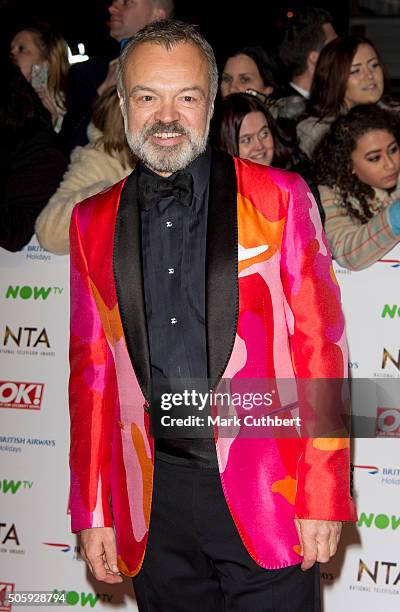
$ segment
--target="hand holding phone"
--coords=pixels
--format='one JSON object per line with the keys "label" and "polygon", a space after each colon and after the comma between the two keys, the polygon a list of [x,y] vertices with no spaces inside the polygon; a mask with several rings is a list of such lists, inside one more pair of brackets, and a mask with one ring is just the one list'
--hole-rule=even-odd
{"label": "hand holding phone", "polygon": [[36,90],[41,89],[47,89],[48,79],[48,68],[46,65],[38,64],[33,64],[31,74],[31,83],[32,87]]}

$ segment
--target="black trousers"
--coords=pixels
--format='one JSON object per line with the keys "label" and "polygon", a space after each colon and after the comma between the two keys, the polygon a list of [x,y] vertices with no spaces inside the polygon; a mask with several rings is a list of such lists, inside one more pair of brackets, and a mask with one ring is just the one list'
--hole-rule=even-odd
{"label": "black trousers", "polygon": [[156,459],[153,501],[148,544],[142,569],[133,581],[139,612],[320,612],[319,569],[317,565],[303,573],[298,565],[276,570],[265,570],[254,562],[243,545],[226,504],[221,485],[218,470],[175,465]]}

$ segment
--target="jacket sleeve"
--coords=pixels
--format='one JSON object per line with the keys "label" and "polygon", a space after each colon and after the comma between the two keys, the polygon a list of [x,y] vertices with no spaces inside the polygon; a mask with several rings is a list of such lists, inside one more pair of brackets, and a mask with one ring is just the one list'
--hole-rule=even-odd
{"label": "jacket sleeve", "polygon": [[35,231],[40,245],[45,249],[58,255],[69,254],[69,228],[72,211],[76,203],[97,193],[121,179],[129,170],[124,173],[123,169],[119,170],[119,164],[104,152],[88,147],[79,148],[73,152],[70,164],[58,188],[36,220]]}
{"label": "jacket sleeve", "polygon": [[[72,527],[73,532],[94,527],[109,527],[113,524],[110,505],[110,470],[113,417],[117,395],[117,387],[114,360],[107,341],[96,298],[96,289],[90,277],[79,221],[82,207],[77,206],[72,217],[71,226],[71,283],[70,360],[69,402],[70,410],[70,470],[71,480],[70,503]],[[90,217],[83,220],[83,228],[90,221]],[[83,214],[87,217],[87,209]]]}
{"label": "jacket sleeve", "polygon": [[359,224],[346,215],[334,190],[326,186],[318,186],[321,202],[326,214],[325,229],[330,249],[333,257],[341,266],[355,271],[367,268],[376,262],[396,245],[400,241],[400,236],[394,234],[391,228],[389,220],[389,209],[386,207],[364,224]]}
{"label": "jacket sleeve", "polygon": [[331,259],[324,236],[316,203],[308,187],[299,176],[293,174],[288,191],[287,215],[282,245],[281,262],[281,279],[286,300],[287,316],[292,359],[297,380],[302,428],[302,450],[297,469],[297,485],[295,503],[295,513],[298,518],[329,520],[356,520],[356,513],[350,493],[350,471],[349,440],[343,428],[342,413],[343,405],[340,390],[348,372],[348,358],[339,288],[333,272]]}

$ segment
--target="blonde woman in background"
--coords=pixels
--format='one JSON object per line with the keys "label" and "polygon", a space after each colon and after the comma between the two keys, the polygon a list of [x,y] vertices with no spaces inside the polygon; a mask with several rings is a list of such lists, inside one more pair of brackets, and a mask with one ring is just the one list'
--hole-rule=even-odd
{"label": "blonde woman in background", "polygon": [[[39,24],[20,31],[14,36],[10,46],[10,57],[17,64],[25,78],[30,82],[38,94],[43,104],[51,114],[53,126],[56,132],[60,131],[65,111],[65,98],[67,74],[69,69],[68,54],[68,47],[64,38],[58,33],[52,30],[48,24]],[[35,81],[35,70],[42,70],[40,81]]]}
{"label": "blonde woman in background", "polygon": [[57,191],[52,197],[37,219],[35,229],[38,240],[42,247],[51,252],[61,255],[69,254],[69,227],[73,206],[82,200],[101,191],[122,179],[130,173],[134,166],[134,159],[126,142],[121,111],[120,110],[116,88],[111,88],[102,95],[97,101],[88,131],[89,143],[83,147],[77,146],[72,153],[70,164]]}

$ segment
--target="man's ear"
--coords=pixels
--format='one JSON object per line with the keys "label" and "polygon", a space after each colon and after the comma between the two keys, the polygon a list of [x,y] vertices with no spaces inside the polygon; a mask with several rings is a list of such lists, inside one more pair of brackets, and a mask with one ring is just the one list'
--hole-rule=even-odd
{"label": "man's ear", "polygon": [[314,50],[309,53],[307,62],[309,66],[310,66],[314,69],[318,60],[319,54],[319,52],[315,50]]}
{"label": "man's ear", "polygon": [[214,99],[211,104],[210,107],[210,119],[213,116],[215,107],[215,99]]}
{"label": "man's ear", "polygon": [[154,8],[152,14],[152,19],[153,21],[157,21],[162,20],[167,18],[167,16],[166,12],[164,8],[158,7],[159,8]]}
{"label": "man's ear", "polygon": [[264,86],[263,89],[262,93],[266,96],[270,96],[273,92],[273,87],[271,86]]}
{"label": "man's ear", "polygon": [[123,117],[125,114],[125,99],[119,90],[117,88],[117,93],[119,100],[119,104]]}

